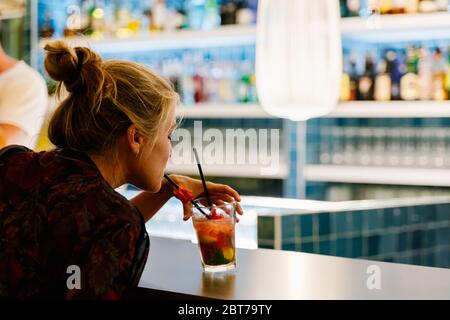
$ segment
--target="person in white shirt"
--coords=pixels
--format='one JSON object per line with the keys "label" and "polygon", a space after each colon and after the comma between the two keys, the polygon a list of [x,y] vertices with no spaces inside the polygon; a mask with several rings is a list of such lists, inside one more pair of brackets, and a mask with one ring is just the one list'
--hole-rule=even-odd
{"label": "person in white shirt", "polygon": [[32,149],[34,148],[46,115],[48,95],[45,81],[41,75],[23,61],[19,61],[7,55],[2,48],[0,43],[0,149],[7,145],[16,144],[23,145]]}

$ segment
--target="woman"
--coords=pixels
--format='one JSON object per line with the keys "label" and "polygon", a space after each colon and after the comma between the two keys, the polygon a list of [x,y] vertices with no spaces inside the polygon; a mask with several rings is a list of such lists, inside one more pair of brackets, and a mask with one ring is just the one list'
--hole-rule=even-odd
{"label": "woman", "polygon": [[[46,46],[45,68],[50,76],[59,82],[58,93],[64,87],[69,94],[55,112],[49,124],[49,138],[56,147],[54,151],[35,153],[23,147],[15,146],[3,149],[0,156],[0,297],[33,298],[88,298],[119,299],[127,296],[137,285],[144,267],[149,249],[149,241],[144,225],[174,194],[173,187],[163,179],[163,173],[171,152],[170,137],[175,127],[175,107],[178,102],[178,95],[166,81],[140,65],[124,61],[104,61],[94,52],[86,48],[71,48],[58,40]],[[225,185],[208,183],[208,188],[215,203],[241,199],[236,191]],[[182,184],[197,198],[203,191],[201,181],[182,176],[171,176],[178,184]],[[145,190],[130,202],[113,190],[127,182]],[[68,279],[77,267],[81,276],[80,284]],[[184,221],[190,218],[190,205],[184,204]]]}

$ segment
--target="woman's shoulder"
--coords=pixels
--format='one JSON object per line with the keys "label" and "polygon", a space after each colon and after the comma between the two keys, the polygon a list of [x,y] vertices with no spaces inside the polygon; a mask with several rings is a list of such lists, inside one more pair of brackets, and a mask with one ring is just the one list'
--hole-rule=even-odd
{"label": "woman's shoulder", "polygon": [[82,195],[82,198],[87,208],[94,211],[98,214],[100,219],[111,217],[115,220],[125,222],[133,222],[140,225],[140,214],[136,207],[132,205],[130,201],[104,183],[100,183],[99,187],[89,192]]}
{"label": "woman's shoulder", "polygon": [[31,152],[33,151],[24,146],[20,145],[9,145],[0,149],[0,161],[5,161],[9,155],[16,153]]}

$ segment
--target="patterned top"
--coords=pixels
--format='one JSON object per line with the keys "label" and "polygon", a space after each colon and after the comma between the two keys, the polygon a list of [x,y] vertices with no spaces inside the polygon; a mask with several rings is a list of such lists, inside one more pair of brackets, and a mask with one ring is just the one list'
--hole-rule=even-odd
{"label": "patterned top", "polygon": [[94,163],[86,154],[71,150],[58,150],[36,153],[24,147],[12,146],[0,150],[0,298],[41,299],[119,299],[128,297],[138,283],[147,259],[149,248],[149,241],[142,215],[128,200],[119,194],[105,181]]}

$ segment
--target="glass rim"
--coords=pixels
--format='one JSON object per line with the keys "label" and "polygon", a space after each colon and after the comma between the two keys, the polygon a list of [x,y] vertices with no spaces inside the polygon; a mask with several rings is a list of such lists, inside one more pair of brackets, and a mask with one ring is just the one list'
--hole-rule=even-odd
{"label": "glass rim", "polygon": [[[191,200],[196,203],[201,209],[211,209],[212,207],[223,208],[221,207],[226,207],[230,205],[232,205],[235,207],[237,202],[234,198],[232,202],[223,201],[226,203],[219,205],[214,204],[211,206],[206,205],[206,206],[201,203],[200,200],[206,200],[207,202],[207,197],[201,197]],[[198,207],[197,209],[196,206],[192,206],[193,211],[194,209],[198,211]]]}

